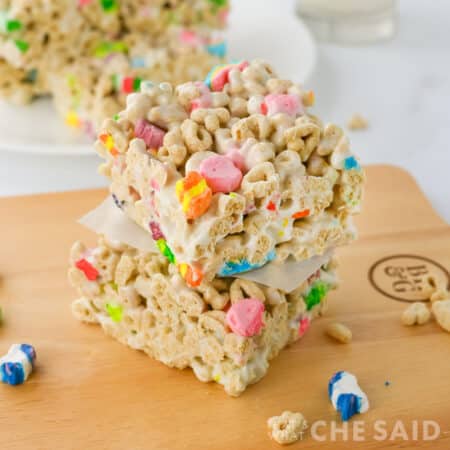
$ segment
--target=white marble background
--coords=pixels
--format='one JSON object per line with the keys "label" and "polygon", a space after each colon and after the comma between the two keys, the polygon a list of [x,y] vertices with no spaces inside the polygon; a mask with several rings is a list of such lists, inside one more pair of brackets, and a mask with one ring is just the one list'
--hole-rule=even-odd
{"label": "white marble background", "polygon": [[[344,48],[327,44],[320,44],[317,68],[309,84],[316,93],[317,103],[315,111],[326,120],[344,124],[354,111],[363,113],[370,120],[370,127],[367,131],[351,133],[352,145],[364,164],[377,163],[388,163],[404,167],[414,175],[434,206],[445,219],[450,223],[450,1],[446,0],[399,0],[399,30],[394,40],[386,43],[365,47]],[[105,182],[96,172],[97,156],[53,156],[16,154],[5,152],[0,154],[0,196],[89,188],[105,186]],[[286,0],[287,7],[293,0]]]}

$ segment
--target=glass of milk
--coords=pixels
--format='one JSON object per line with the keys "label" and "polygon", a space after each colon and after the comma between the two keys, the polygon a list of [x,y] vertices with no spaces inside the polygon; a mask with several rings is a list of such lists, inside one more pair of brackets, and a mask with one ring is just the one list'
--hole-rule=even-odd
{"label": "glass of milk", "polygon": [[346,44],[362,44],[387,39],[393,36],[396,28],[396,0],[297,0],[297,10],[302,19],[309,25],[314,33],[320,40]]}

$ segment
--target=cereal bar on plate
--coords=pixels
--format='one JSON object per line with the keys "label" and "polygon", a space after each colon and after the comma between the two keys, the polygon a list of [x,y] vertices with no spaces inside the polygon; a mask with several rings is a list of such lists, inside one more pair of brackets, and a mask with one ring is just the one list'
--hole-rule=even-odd
{"label": "cereal bar on plate", "polygon": [[[4,69],[0,76],[0,96],[16,103],[26,103],[39,96],[51,94],[54,98],[58,110],[64,117],[67,124],[82,129],[91,134],[97,123],[120,111],[124,105],[124,97],[120,92],[123,86],[125,93],[133,92],[139,85],[140,79],[149,79],[178,83],[203,77],[211,65],[223,61],[226,48],[219,31],[224,28],[228,9],[228,0],[188,0],[182,1],[138,0],[0,0],[0,64]],[[13,93],[11,83],[15,89]]]}
{"label": "cereal bar on plate", "polygon": [[213,45],[214,41],[210,31],[204,28],[191,28],[172,26],[164,35],[156,36],[140,34],[129,34],[120,41],[110,42],[98,47],[94,58],[83,58],[52,72],[49,76],[49,83],[56,108],[68,125],[84,129],[88,134],[98,129],[105,118],[112,117],[124,108],[126,95],[139,91],[142,80],[151,79],[158,81],[169,80],[174,83],[181,83],[194,79],[200,79],[207,73],[211,65],[220,62],[223,55],[213,55],[204,49],[208,42]]}

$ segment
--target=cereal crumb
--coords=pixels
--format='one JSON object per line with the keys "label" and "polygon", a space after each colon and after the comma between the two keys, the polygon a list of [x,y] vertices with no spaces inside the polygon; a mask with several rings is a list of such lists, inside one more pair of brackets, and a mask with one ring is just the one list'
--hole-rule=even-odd
{"label": "cereal crumb", "polygon": [[290,444],[297,441],[302,438],[303,433],[308,426],[304,416],[300,413],[296,413],[289,411],[285,411],[279,416],[270,417],[267,422],[269,430],[270,437],[278,443],[282,445]]}
{"label": "cereal crumb", "polygon": [[408,306],[403,312],[401,316],[401,320],[404,325],[411,326],[416,324],[420,325],[424,324],[430,320],[431,314],[427,307],[424,303],[420,302],[415,302]]}
{"label": "cereal crumb", "polygon": [[341,323],[335,322],[331,322],[326,328],[326,332],[329,336],[338,341],[342,343],[349,343],[352,339],[352,333],[350,329],[345,325]]}
{"label": "cereal crumb", "polygon": [[434,275],[430,275],[426,280],[426,284],[422,287],[424,294],[426,294],[428,298],[431,302],[450,299],[450,293],[447,286],[447,280],[439,279]]}
{"label": "cereal crumb", "polygon": [[445,288],[438,288],[433,292],[431,293],[430,297],[430,301],[433,303],[437,301],[450,300],[450,292]]}
{"label": "cereal crumb", "polygon": [[351,117],[347,123],[347,127],[351,130],[355,131],[358,130],[363,130],[367,129],[369,125],[368,120],[358,113],[354,113]]}
{"label": "cereal crumb", "polygon": [[450,332],[450,299],[446,300],[438,301],[434,302],[432,306],[432,310],[436,320],[441,327],[446,331]]}

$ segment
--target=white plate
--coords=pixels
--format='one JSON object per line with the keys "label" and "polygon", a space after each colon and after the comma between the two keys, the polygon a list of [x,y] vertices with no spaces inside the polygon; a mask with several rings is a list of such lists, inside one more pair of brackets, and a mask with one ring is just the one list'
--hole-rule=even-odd
{"label": "white plate", "polygon": [[230,59],[248,59],[260,58],[270,62],[280,77],[303,83],[311,76],[316,64],[317,49],[312,36],[305,24],[297,17],[294,11],[294,2],[290,0],[231,0],[232,6],[229,21],[230,26],[227,37]]}
{"label": "white plate", "polygon": [[[304,83],[312,73],[316,62],[316,48],[312,37],[305,25],[294,15],[291,1],[269,0],[232,0],[232,11],[230,17],[230,25],[227,37],[230,59],[246,59],[261,58],[270,62],[281,77]],[[0,151],[21,152],[40,154],[67,155],[92,154],[92,144],[87,137],[80,135],[64,125],[60,117],[54,110],[50,99],[41,99],[28,106],[22,107],[13,106],[0,101]]]}

